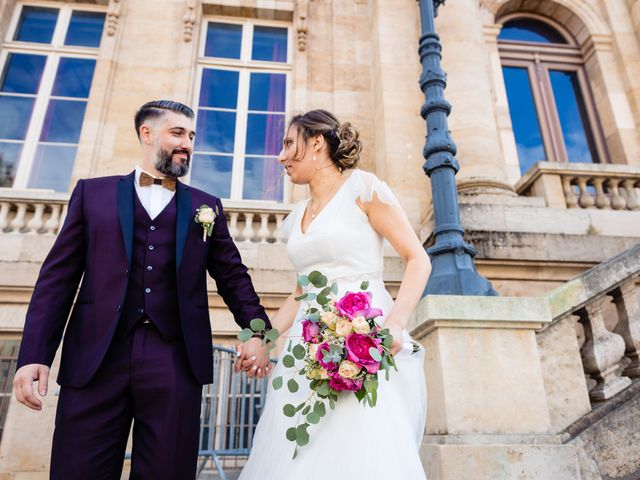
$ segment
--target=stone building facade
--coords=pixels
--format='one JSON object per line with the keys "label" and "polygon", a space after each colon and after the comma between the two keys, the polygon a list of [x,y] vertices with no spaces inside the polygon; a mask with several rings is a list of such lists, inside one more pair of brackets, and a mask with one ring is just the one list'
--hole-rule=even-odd
{"label": "stone building facade", "polygon": [[[365,147],[360,167],[375,173],[392,186],[425,246],[434,242],[430,182],[422,171],[425,124],[419,113],[424,99],[417,82],[422,68],[416,51],[421,28],[416,0],[1,0],[0,9],[0,305],[0,479],[46,473],[56,397],[48,396],[43,413],[29,412],[10,398],[12,367],[30,295],[41,264],[63,222],[69,193],[79,178],[130,173],[141,154],[132,121],[136,108],[151,99],[170,98],[195,107],[198,133],[191,175],[185,181],[224,198],[231,230],[266,308],[273,312],[293,288],[295,279],[276,229],[295,201],[306,197],[305,189],[289,185],[274,162],[287,116],[314,108],[325,108],[359,127]],[[637,244],[640,233],[640,0],[449,0],[439,10],[436,26],[443,42],[443,67],[449,76],[446,97],[454,107],[449,121],[461,166],[457,178],[462,220],[467,239],[478,249],[476,266],[502,296],[541,296],[589,268]],[[209,297],[214,342],[231,343],[237,329],[211,281]],[[397,288],[403,269],[398,257],[388,251],[386,279],[392,292]]]}

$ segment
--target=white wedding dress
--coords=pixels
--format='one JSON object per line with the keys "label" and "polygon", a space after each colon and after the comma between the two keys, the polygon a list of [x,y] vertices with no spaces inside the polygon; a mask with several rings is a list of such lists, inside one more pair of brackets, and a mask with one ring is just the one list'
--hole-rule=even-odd
{"label": "white wedding dress", "polygon": [[[426,416],[426,389],[423,370],[424,353],[421,349],[416,355],[403,350],[396,357],[398,371],[391,370],[389,382],[379,373],[378,404],[373,408],[358,402],[353,392],[342,392],[334,410],[327,408],[327,415],[309,428],[310,440],[306,446],[299,448],[297,457],[292,460],[295,444],[285,438],[286,429],[295,425],[295,418],[286,417],[281,410],[286,403],[300,404],[309,396],[309,381],[301,375],[294,375],[301,388],[294,394],[287,389],[286,382],[295,372],[278,362],[270,378],[284,376],[285,386],[275,391],[270,381],[265,406],[256,429],[251,454],[239,478],[243,480],[313,480],[317,479],[418,480],[426,478],[418,453]],[[338,299],[347,291],[359,291],[362,280],[368,280],[374,306],[382,309],[386,315],[391,309],[394,301],[383,285],[383,238],[373,229],[366,216],[356,203],[356,198],[369,202],[375,193],[381,201],[398,205],[396,198],[386,184],[370,173],[355,169],[329,202],[318,214],[303,234],[300,223],[308,201],[299,202],[280,228],[281,235],[287,242],[287,251],[296,270],[301,276],[317,269],[339,286]],[[289,334],[297,344],[301,335],[301,306]],[[408,333],[404,332],[406,342],[411,341]],[[301,369],[301,361],[297,361],[296,370]]]}

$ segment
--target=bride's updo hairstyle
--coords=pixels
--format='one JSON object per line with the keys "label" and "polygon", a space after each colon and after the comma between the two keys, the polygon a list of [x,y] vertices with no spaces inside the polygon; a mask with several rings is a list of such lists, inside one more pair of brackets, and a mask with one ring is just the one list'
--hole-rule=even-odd
{"label": "bride's updo hairstyle", "polygon": [[[362,148],[358,130],[349,122],[340,123],[334,115],[326,110],[319,109],[310,111],[304,114],[294,116],[289,123],[289,127],[295,125],[298,129],[298,134],[303,136],[305,147],[308,139],[321,134],[327,143],[329,156],[332,161],[340,171],[356,168],[359,161]],[[303,151],[300,156],[304,155]]]}

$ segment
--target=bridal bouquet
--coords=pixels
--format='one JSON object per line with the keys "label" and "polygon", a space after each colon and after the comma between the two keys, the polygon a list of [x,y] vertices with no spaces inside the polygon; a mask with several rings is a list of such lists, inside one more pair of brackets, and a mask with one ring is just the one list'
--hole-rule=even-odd
{"label": "bridal bouquet", "polygon": [[[294,377],[298,374],[310,381],[311,395],[299,405],[285,404],[283,408],[284,416],[297,417],[296,424],[286,431],[286,438],[296,444],[293,457],[297,455],[298,447],[302,447],[309,443],[308,426],[318,423],[327,411],[326,404],[334,410],[340,392],[351,392],[364,404],[374,407],[377,401],[378,375],[383,370],[387,381],[391,368],[397,369],[390,349],[393,339],[389,331],[378,324],[375,319],[383,315],[382,309],[371,307],[372,296],[368,290],[368,282],[362,282],[359,292],[348,292],[339,299],[335,299],[339,289],[335,283],[329,286],[326,276],[315,270],[306,276],[299,276],[298,283],[303,289],[311,285],[321,291],[305,293],[295,300],[307,302],[302,323],[302,337],[296,345],[291,339],[282,360],[285,367],[294,368],[296,359],[302,361],[303,365],[287,382],[288,391],[296,393],[300,386]],[[273,378],[273,389],[281,389],[284,383],[283,376]],[[419,344],[410,344],[413,354],[419,350]]]}

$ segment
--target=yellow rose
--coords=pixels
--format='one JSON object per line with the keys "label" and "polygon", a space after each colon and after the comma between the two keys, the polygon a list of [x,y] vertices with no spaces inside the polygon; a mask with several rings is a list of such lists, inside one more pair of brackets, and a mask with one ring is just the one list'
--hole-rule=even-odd
{"label": "yellow rose", "polygon": [[317,354],[318,348],[318,344],[309,344],[308,350],[309,352],[309,356],[313,359],[315,359]]}
{"label": "yellow rose", "polygon": [[338,371],[339,375],[345,378],[350,379],[355,377],[360,371],[360,367],[356,364],[352,362],[347,360],[343,360],[340,365]]}
{"label": "yellow rose", "polygon": [[353,332],[353,328],[350,321],[345,319],[339,319],[336,323],[335,327],[336,333],[339,337],[345,337]]}
{"label": "yellow rose", "polygon": [[338,317],[332,312],[323,312],[321,315],[321,321],[330,328],[334,328],[337,320],[338,320]]}
{"label": "yellow rose", "polygon": [[214,222],[215,218],[215,214],[213,209],[209,207],[205,208],[199,209],[198,214],[198,221],[201,223],[206,224],[210,224]]}
{"label": "yellow rose", "polygon": [[368,334],[371,329],[369,324],[366,319],[362,316],[357,316],[352,320],[352,324],[353,328],[356,333],[364,334]]}

